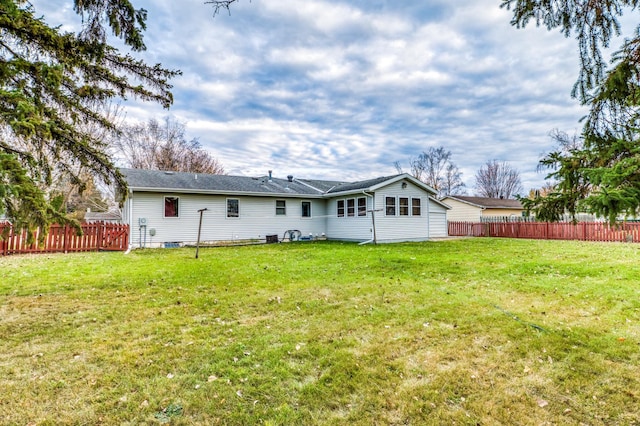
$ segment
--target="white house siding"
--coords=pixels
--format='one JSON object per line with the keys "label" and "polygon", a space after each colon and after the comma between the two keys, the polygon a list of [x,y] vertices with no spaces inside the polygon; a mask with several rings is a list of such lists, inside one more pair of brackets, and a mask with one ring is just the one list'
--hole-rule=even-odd
{"label": "white house siding", "polygon": [[429,238],[440,238],[448,236],[448,232],[447,219],[448,211],[444,207],[439,204],[433,202],[430,203],[429,220]]}
{"label": "white house siding", "polygon": [[[371,197],[365,195],[360,193],[327,200],[327,227],[326,236],[330,239],[349,241],[366,241],[372,239],[372,228],[371,213],[368,211],[366,216],[357,216],[357,198],[366,197],[367,201],[367,210],[371,210]],[[355,216],[348,217],[345,210],[345,217],[338,217],[337,212],[337,200],[347,200],[348,199],[355,199],[356,207]]]}
{"label": "white house siding", "polygon": [[447,221],[454,221],[479,222],[482,215],[482,209],[479,207],[471,205],[467,203],[460,202],[450,198],[447,198],[442,201],[452,208],[447,212]]}
{"label": "white house siding", "polygon": [[[199,218],[198,210],[208,208],[203,214],[201,241],[225,241],[264,238],[268,235],[277,235],[281,239],[286,230],[299,230],[304,235],[321,235],[326,230],[325,215],[325,201],[317,199],[286,199],[286,216],[276,216],[276,199],[285,199],[274,197],[261,197],[202,195],[171,193],[152,193],[136,192],[133,197],[131,220],[131,243],[133,247],[145,246],[157,246],[167,242],[193,243],[197,241]],[[164,218],[164,196],[175,196],[179,198],[179,218]],[[226,203],[228,198],[239,199],[239,218],[226,218]],[[310,201],[312,218],[301,218],[301,201]],[[138,221],[143,217],[147,219],[146,232],[146,244]],[[156,236],[149,236],[150,229],[155,229]]]}
{"label": "white house siding", "polygon": [[[377,190],[375,195],[376,203],[376,210],[381,210],[376,213],[375,221],[376,227],[376,238],[378,242],[411,241],[423,241],[429,239],[429,212],[434,203],[429,203],[428,195],[425,191],[409,182],[407,183],[406,188],[402,188],[402,180]],[[385,201],[386,197],[396,197],[396,216],[386,216]],[[409,198],[409,216],[399,216],[399,197],[405,197]],[[413,216],[411,206],[411,198],[420,198],[421,202],[421,216]]]}

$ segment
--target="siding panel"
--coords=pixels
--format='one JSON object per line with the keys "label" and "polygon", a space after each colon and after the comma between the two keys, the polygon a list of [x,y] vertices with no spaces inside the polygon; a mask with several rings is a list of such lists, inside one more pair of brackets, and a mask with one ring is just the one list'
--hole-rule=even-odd
{"label": "siding panel", "polygon": [[[203,214],[201,241],[226,241],[250,239],[264,239],[267,234],[275,234],[282,238],[285,231],[294,229],[301,231],[302,235],[321,235],[326,230],[326,225],[324,200],[286,199],[287,214],[283,216],[275,216],[275,198],[265,197],[232,197],[205,195],[150,193],[137,192],[135,196],[131,221],[132,245],[136,247],[145,245],[145,234],[147,239],[146,246],[156,246],[168,242],[196,243],[199,218],[198,209],[208,208]],[[164,218],[163,208],[165,196],[179,196],[179,218]],[[226,218],[226,202],[227,198],[239,199],[239,218]],[[301,201],[311,201],[312,218],[301,218]],[[138,220],[142,217],[147,219],[146,233],[144,228],[140,228]],[[153,238],[149,234],[150,229],[155,229],[156,234]]]}
{"label": "siding panel", "polygon": [[[428,194],[420,188],[409,182],[403,190],[401,182],[397,182],[376,191],[376,209],[383,209],[376,216],[376,232],[378,241],[382,242],[405,241],[417,241],[429,239],[429,226],[428,213],[431,206],[428,199]],[[399,197],[411,198],[420,198],[421,202],[421,216],[399,216],[399,204],[396,210],[396,216],[387,216],[385,210],[385,197],[395,197],[397,201]]]}
{"label": "siding panel", "polygon": [[[352,217],[337,217],[337,200],[356,199],[364,196],[363,194],[350,196],[327,200],[327,237],[331,239],[351,241],[366,241],[372,239],[372,222],[371,213],[368,211],[366,216],[357,217],[357,200],[356,203],[356,216]],[[371,210],[371,197],[367,197],[367,210]]]}

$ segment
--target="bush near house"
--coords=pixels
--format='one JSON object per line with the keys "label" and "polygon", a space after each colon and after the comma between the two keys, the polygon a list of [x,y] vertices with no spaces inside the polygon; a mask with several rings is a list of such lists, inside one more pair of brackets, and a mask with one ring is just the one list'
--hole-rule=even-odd
{"label": "bush near house", "polygon": [[191,249],[135,251],[131,253],[91,253],[0,257],[0,424],[362,424],[632,424],[640,420],[639,366],[640,316],[637,278],[640,274],[637,245],[480,238],[442,242],[366,246],[329,242],[201,249],[198,260]]}

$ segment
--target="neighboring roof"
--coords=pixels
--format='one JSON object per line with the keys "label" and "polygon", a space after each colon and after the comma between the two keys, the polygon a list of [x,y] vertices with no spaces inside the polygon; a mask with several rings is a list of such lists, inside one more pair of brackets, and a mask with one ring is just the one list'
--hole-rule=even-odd
{"label": "neighboring roof", "polygon": [[136,169],[121,169],[130,189],[138,191],[163,192],[201,193],[206,194],[240,194],[308,197],[313,196],[333,195],[366,191],[373,191],[382,186],[406,179],[421,187],[429,193],[435,194],[435,190],[409,175],[405,174],[381,177],[355,182],[348,182],[306,179],[283,179],[264,177],[253,177],[203,174]]}
{"label": "neighboring roof", "polygon": [[84,221],[118,221],[122,219],[120,212],[115,212],[86,212],[84,215]]}
{"label": "neighboring roof", "polygon": [[519,200],[511,199],[489,198],[485,197],[465,196],[455,195],[457,196],[452,196],[444,197],[443,200],[450,199],[459,201],[464,203],[473,205],[484,209],[491,208],[516,209],[520,209],[524,210]]}

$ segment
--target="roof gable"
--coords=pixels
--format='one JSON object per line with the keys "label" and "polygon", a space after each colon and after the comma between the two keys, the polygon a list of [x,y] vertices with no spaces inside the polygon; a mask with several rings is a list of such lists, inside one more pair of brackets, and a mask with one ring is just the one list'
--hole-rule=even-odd
{"label": "roof gable", "polygon": [[335,187],[326,193],[331,194],[336,194],[348,192],[375,191],[383,187],[402,180],[406,180],[411,182],[415,185],[426,191],[428,193],[433,195],[437,194],[435,190],[409,174],[404,173],[396,175],[382,177],[349,183],[344,183]]}

